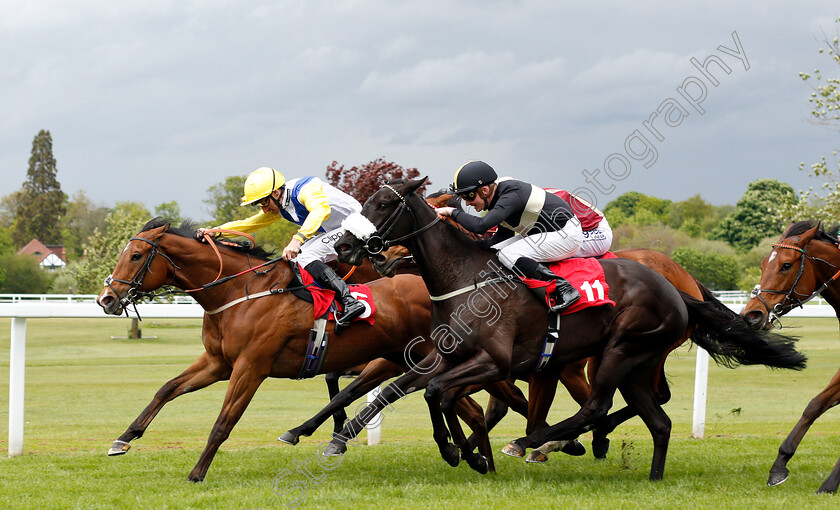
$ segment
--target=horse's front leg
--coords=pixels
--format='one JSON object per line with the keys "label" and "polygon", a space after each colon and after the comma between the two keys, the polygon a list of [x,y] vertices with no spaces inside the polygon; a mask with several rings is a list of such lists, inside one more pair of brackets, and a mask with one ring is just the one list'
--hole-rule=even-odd
{"label": "horse's front leg", "polygon": [[240,356],[235,363],[221,411],[208,439],[207,444],[196,465],[187,478],[194,482],[203,481],[211,463],[220,445],[228,438],[231,431],[241,417],[261,383],[267,378],[270,372],[271,359],[248,359],[244,356]]}
{"label": "horse's front leg", "polygon": [[122,435],[115,441],[108,452],[109,456],[123,455],[131,448],[130,441],[143,436],[145,431],[151,422],[166,403],[181,395],[203,388],[218,381],[227,379],[230,375],[231,370],[229,365],[220,358],[213,356],[205,352],[181,374],[164,384],[155,395],[153,399]]}
{"label": "horse's front leg", "polygon": [[[471,358],[447,371],[443,371],[429,382],[424,396],[430,411],[430,415],[434,426],[446,430],[444,417],[449,425],[449,430],[452,434],[452,439],[459,448],[472,468],[484,474],[488,471],[488,464],[486,459],[479,455],[474,455],[453,410],[455,393],[447,390],[458,387],[495,382],[508,376],[508,370],[504,371],[488,352],[481,350]],[[442,437],[434,436],[440,447]]]}
{"label": "horse's front leg", "polygon": [[[788,478],[789,471],[786,467],[787,462],[791,459],[804,436],[812,424],[826,411],[840,402],[840,370],[832,378],[827,387],[812,399],[804,411],[800,419],[779,448],[778,455],[770,471],[767,485],[774,486],[781,484]],[[836,491],[837,484],[833,487]]]}

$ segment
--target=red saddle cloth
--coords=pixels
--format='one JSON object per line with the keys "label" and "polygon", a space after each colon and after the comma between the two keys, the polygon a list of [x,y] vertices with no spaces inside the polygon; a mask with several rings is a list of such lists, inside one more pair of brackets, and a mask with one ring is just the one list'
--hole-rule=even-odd
{"label": "red saddle cloth", "polygon": [[[342,309],[341,304],[335,300],[335,292],[331,290],[322,288],[315,283],[313,278],[304,268],[299,268],[302,283],[307,286],[306,289],[310,292],[313,299],[314,311],[314,317],[317,319],[323,317],[328,313],[327,320],[335,321],[335,313],[336,307],[340,310]],[[363,314],[352,321],[365,321],[372,325],[374,324],[376,309],[373,299],[372,292],[368,286],[360,284],[351,284],[349,287],[352,295],[358,300],[364,304],[367,309]],[[335,302],[335,307],[330,306]]]}
{"label": "red saddle cloth", "polygon": [[[615,305],[614,301],[609,298],[609,287],[606,280],[603,268],[596,258],[573,258],[547,264],[549,268],[557,275],[566,279],[580,292],[581,298],[569,307],[563,310],[561,314],[570,314],[592,306]],[[547,305],[554,304],[551,295],[556,287],[555,282],[547,282],[528,278],[524,278],[525,283],[531,288],[545,288]],[[600,258],[605,259],[618,257],[609,252]]]}

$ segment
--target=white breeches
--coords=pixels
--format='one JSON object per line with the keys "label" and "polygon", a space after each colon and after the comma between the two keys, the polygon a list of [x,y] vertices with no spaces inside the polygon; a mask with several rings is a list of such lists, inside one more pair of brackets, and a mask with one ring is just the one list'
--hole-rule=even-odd
{"label": "white breeches", "polygon": [[337,259],[337,253],[335,250],[334,245],[339,238],[344,234],[344,228],[340,227],[328,232],[317,234],[309,239],[302,245],[300,253],[294,260],[300,267],[304,267],[311,262],[317,260],[327,263]]}
{"label": "white breeches", "polygon": [[522,257],[527,257],[541,263],[561,260],[575,256],[581,248],[584,237],[579,221],[574,219],[567,222],[562,230],[551,232],[534,234],[529,236],[517,235],[493,246],[493,248],[498,250],[497,256],[502,264],[509,269],[513,270],[516,260]]}
{"label": "white breeches", "polygon": [[613,238],[613,233],[606,218],[603,218],[595,228],[583,232],[583,240],[581,244],[581,249],[573,257],[596,257],[604,255],[610,249]]}

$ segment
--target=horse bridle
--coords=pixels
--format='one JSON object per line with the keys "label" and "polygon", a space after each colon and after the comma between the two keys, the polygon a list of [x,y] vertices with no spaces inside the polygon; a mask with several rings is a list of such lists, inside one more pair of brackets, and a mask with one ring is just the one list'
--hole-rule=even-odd
{"label": "horse bridle", "polygon": [[[394,239],[384,239],[396,225],[403,213],[407,211],[410,213],[412,220],[412,226],[416,225],[416,217],[410,208],[404,196],[391,186],[385,183],[382,187],[388,189],[394,193],[400,200],[396,210],[387,218],[380,227],[376,227],[376,231],[366,239],[362,240],[365,242],[364,249],[371,255],[376,255],[396,244],[407,239],[414,237],[426,231],[440,221],[440,217],[436,215],[434,220],[420,228],[413,231],[407,234]],[[380,233],[381,228],[385,228],[384,232]]]}
{"label": "horse bridle", "polygon": [[[795,290],[804,272],[806,258],[815,261],[823,262],[833,268],[837,267],[825,260],[807,254],[807,243],[804,248],[793,245],[781,243],[771,245],[775,248],[791,249],[801,253],[800,262],[796,277],[790,289],[785,291],[770,289],[762,289],[758,283],[750,293],[750,297],[758,299],[767,309],[770,322],[774,324],[779,321],[781,316],[785,314],[797,306],[801,308],[806,303],[822,293],[832,282],[840,276],[840,271],[836,272],[833,276],[829,278],[809,295],[804,295]],[[778,294],[785,294],[784,299],[771,308],[767,303],[760,295],[761,293]]]}
{"label": "horse bridle", "polygon": [[104,282],[104,286],[108,287],[116,296],[120,295],[112,285],[113,281],[129,285],[129,289],[123,297],[119,299],[119,303],[123,307],[128,317],[128,306],[133,304],[135,313],[139,317],[136,305],[137,300],[150,295],[154,294],[137,290],[142,286],[147,274],[151,272],[150,267],[155,257],[158,253],[172,265],[173,269],[173,282],[174,280],[174,270],[178,268],[170,258],[158,248],[158,238],[154,241],[140,237],[131,237],[129,242],[137,240],[145,242],[151,245],[152,247],[143,265],[131,280],[125,280],[114,278],[112,274],[107,277]]}

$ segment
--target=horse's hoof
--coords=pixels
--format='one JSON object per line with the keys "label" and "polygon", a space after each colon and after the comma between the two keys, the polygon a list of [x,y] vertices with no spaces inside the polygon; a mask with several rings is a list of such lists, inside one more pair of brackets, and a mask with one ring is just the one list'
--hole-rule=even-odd
{"label": "horse's hoof", "polygon": [[538,463],[542,464],[548,462],[548,456],[540,450],[536,449],[530,453],[526,459],[526,463]]}
{"label": "horse's hoof", "polygon": [[575,439],[570,441],[559,450],[567,455],[574,456],[580,456],[585,455],[586,451],[585,447],[579,440]]}
{"label": "horse's hoof", "polygon": [[609,450],[610,446],[610,440],[607,438],[593,438],[592,445],[593,456],[597,459],[605,459]]}
{"label": "horse's hoof", "polygon": [[204,477],[199,475],[196,475],[191,473],[188,477],[188,481],[195,483],[202,482],[204,481]]}
{"label": "horse's hoof", "polygon": [[836,492],[838,487],[836,484],[829,484],[828,480],[826,480],[816,492],[816,494],[827,493],[832,494]]}
{"label": "horse's hoof", "polygon": [[299,441],[299,435],[294,434],[290,431],[288,431],[283,434],[276,439],[281,442],[291,445],[296,445]]}
{"label": "horse's hoof", "polygon": [[131,447],[129,442],[119,440],[115,440],[113,444],[110,448],[108,452],[108,456],[116,456],[125,454]]}
{"label": "horse's hoof", "polygon": [[459,449],[455,445],[450,443],[445,448],[441,448],[440,452],[442,457],[450,466],[455,467],[459,465],[461,456]]}
{"label": "horse's hoof", "polygon": [[789,470],[786,468],[782,468],[781,470],[771,471],[770,475],[767,482],[767,486],[777,486],[787,480],[789,475]]}
{"label": "horse's hoof", "polygon": [[343,455],[346,450],[346,448],[343,444],[339,446],[334,443],[329,443],[324,449],[321,456],[339,456]]}
{"label": "horse's hoof", "polygon": [[481,474],[487,474],[489,470],[489,466],[487,460],[484,456],[480,455],[475,455],[471,458],[467,460],[470,467],[476,471]]}
{"label": "horse's hoof", "polygon": [[518,457],[520,458],[525,456],[525,450],[517,444],[515,442],[511,442],[502,449],[501,452],[506,455],[514,457]]}

